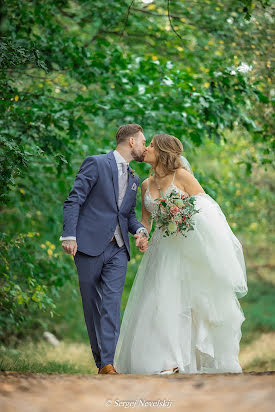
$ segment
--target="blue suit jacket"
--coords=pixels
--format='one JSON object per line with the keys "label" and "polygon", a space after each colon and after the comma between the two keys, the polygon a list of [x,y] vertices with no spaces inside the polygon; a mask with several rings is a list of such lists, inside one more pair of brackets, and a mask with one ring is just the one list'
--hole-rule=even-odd
{"label": "blue suit jacket", "polygon": [[62,236],[75,236],[79,251],[92,256],[96,256],[102,253],[112,238],[115,230],[118,218],[125,245],[128,253],[128,260],[130,260],[129,232],[135,234],[138,228],[143,227],[136,217],[135,211],[137,190],[139,183],[139,177],[133,176],[129,170],[128,186],[122,203],[119,210],[117,203],[118,197],[118,173],[117,164],[112,150],[107,154],[96,155],[87,157],[82,164],[77,175],[72,189],[67,199],[64,203],[63,216],[63,231]]}

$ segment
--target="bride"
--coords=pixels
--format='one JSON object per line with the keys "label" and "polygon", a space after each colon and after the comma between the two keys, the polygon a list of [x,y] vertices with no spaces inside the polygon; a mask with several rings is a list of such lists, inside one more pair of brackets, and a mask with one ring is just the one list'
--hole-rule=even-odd
{"label": "bride", "polygon": [[165,134],[157,134],[147,149],[144,161],[152,166],[154,174],[142,183],[142,224],[151,232],[152,223],[150,218],[161,192],[166,196],[174,190],[185,196],[195,196],[195,208],[200,210],[193,218],[195,230],[186,232],[187,238],[177,233],[164,238],[161,231],[156,227],[137,272],[128,300],[121,326],[114,359],[114,366],[119,373],[136,374],[203,373],[242,373],[238,358],[242,324],[245,318],[238,299],[246,295],[248,290],[247,285],[246,270],[241,243],[233,233],[218,203],[206,193],[195,177],[187,160],[181,155],[183,148],[181,142],[176,137]]}

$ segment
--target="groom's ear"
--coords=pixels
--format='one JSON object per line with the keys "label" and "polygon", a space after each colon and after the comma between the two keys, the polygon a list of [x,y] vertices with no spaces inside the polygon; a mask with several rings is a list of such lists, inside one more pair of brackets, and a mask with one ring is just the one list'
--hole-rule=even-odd
{"label": "groom's ear", "polygon": [[134,139],[135,141],[134,137],[131,136],[129,139],[129,144],[131,148],[134,146]]}

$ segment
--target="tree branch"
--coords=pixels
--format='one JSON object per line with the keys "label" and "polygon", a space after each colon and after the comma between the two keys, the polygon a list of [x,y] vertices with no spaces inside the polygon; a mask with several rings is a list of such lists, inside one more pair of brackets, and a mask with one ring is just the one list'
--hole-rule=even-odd
{"label": "tree branch", "polygon": [[75,15],[68,12],[62,9],[60,5],[57,5],[57,9],[59,10],[61,14],[69,18],[74,18],[75,16]]}
{"label": "tree branch", "polygon": [[170,0],[167,0],[167,7],[168,15],[170,26],[176,35],[182,40],[184,39],[178,34],[178,33],[175,29],[173,25],[170,13]]}
{"label": "tree branch", "polygon": [[71,100],[67,100],[59,97],[48,95],[35,93],[23,91],[19,94],[25,95],[29,95],[35,97],[44,97],[56,100],[62,101],[67,103],[71,103],[72,102]]}
{"label": "tree branch", "polygon": [[[150,10],[139,9],[141,8],[132,7],[132,10],[139,12],[140,12],[154,16],[159,17],[166,17],[167,19],[168,15],[164,14],[161,14],[149,11]],[[182,18],[186,18],[184,17],[178,16],[170,14],[170,15],[172,18],[180,20]]]}
{"label": "tree branch", "polygon": [[[144,33],[131,33],[127,32],[123,34],[122,32],[118,31],[114,31],[100,30],[89,42],[84,45],[87,46],[90,44],[99,37],[104,34],[116,35],[117,36],[124,37],[139,38],[137,39],[143,38],[144,40],[145,36]],[[148,33],[146,37],[149,37],[154,39],[158,41],[165,41],[168,39],[164,37],[158,37],[151,34],[149,36]]]}
{"label": "tree branch", "polygon": [[136,0],[132,0],[128,8],[127,13],[127,14],[123,30],[122,30],[120,38],[122,38],[124,34],[128,21],[128,20],[130,13],[131,8],[133,5],[135,1]]}
{"label": "tree branch", "polygon": [[[168,14],[162,14],[156,13],[146,10],[133,7],[132,6],[132,10],[150,15],[157,17],[162,17],[169,18]],[[184,18],[185,19],[187,24],[194,26],[194,24],[192,21],[188,20],[187,20],[185,16],[179,16],[169,13],[171,18],[172,18],[176,20],[180,20]],[[199,29],[209,33],[209,27],[207,26],[199,26],[199,27],[196,25]],[[215,28],[214,31],[216,30]]]}

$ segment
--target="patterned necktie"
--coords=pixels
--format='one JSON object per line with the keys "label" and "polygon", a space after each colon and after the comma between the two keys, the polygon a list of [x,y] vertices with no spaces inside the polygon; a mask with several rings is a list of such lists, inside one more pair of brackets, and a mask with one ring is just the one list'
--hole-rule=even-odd
{"label": "patterned necktie", "polygon": [[125,194],[128,182],[128,169],[129,167],[127,163],[121,163],[121,167],[122,173],[119,177],[118,181],[119,185],[119,190],[118,207],[120,208],[122,202]]}
{"label": "patterned necktie", "polygon": [[[126,190],[128,183],[128,171],[129,167],[127,163],[121,163],[121,173],[118,178],[118,187],[119,189],[118,204],[119,209],[125,195]],[[117,224],[114,235],[116,239],[118,246],[120,247],[124,245],[124,242],[119,224],[118,222]]]}

